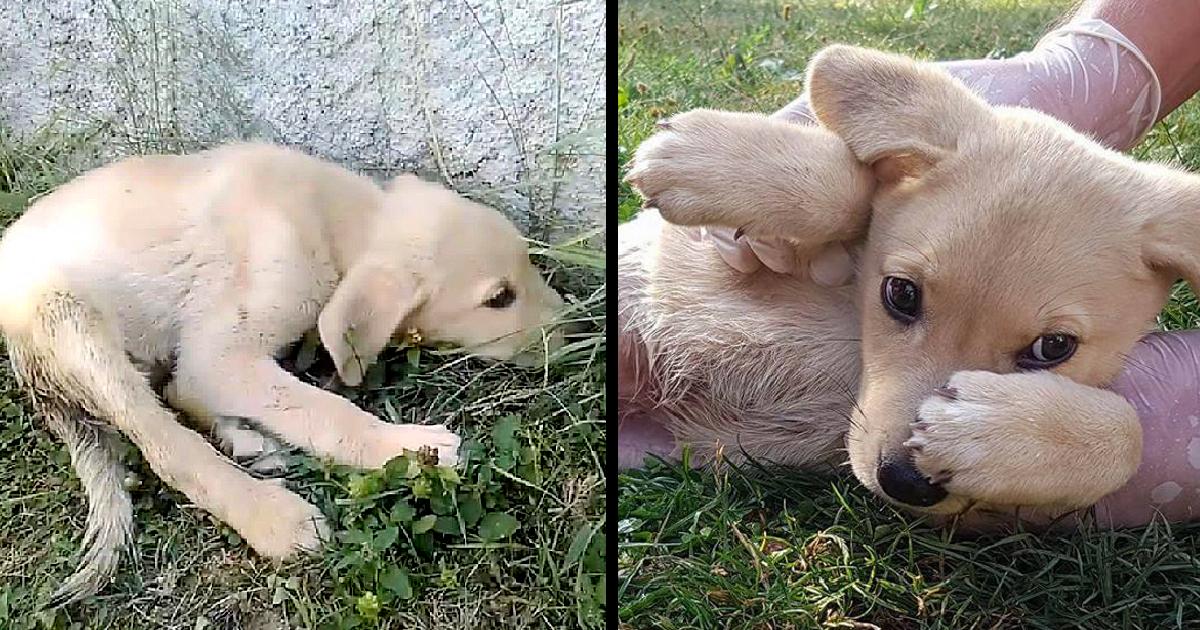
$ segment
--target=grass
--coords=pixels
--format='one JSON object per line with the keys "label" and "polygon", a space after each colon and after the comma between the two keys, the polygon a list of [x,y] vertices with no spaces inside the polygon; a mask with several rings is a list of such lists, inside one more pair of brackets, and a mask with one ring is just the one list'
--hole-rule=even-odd
{"label": "grass", "polygon": [[[767,474],[754,470],[690,471],[684,466],[661,464],[619,477],[617,587],[619,617],[626,628],[1179,628],[1200,626],[1200,525],[1170,526],[1162,523],[1120,532],[1089,531],[1053,537],[1028,533],[965,540],[884,506],[850,478]],[[969,0],[952,2],[746,0],[735,2],[645,0],[621,5],[618,52],[619,162],[621,169],[659,118],[697,106],[770,112],[786,104],[801,91],[800,77],[808,57],[826,43],[855,43],[932,59],[1009,55],[1028,47],[1073,3],[1058,1]],[[1200,169],[1200,104],[1194,99],[1154,129],[1133,154]],[[1194,295],[1181,284],[1159,319],[1163,329],[1195,328],[1200,312]],[[623,185],[617,198],[621,221],[635,214],[640,201]]]}
{"label": "grass", "polygon": [[[49,593],[74,568],[85,515],[84,499],[64,448],[38,424],[14,383],[6,356],[0,363],[0,608],[0,629],[166,628],[177,629],[601,627],[606,603],[606,547],[605,406],[604,264],[590,232],[565,244],[534,244],[535,257],[574,307],[567,316],[585,328],[541,370],[526,370],[478,362],[459,355],[407,348],[388,351],[368,374],[362,388],[337,390],[368,410],[396,422],[445,421],[465,438],[468,461],[455,472],[430,466],[413,456],[396,460],[382,471],[364,472],[340,468],[299,453],[291,453],[287,484],[322,509],[336,532],[322,556],[277,566],[254,555],[235,533],[158,481],[131,446],[126,453],[135,504],[136,544],[113,585],[80,605],[54,612],[37,612]],[[49,129],[19,140],[0,130],[0,220],[6,226],[35,198],[75,174],[87,160],[91,137],[86,132],[66,135]],[[327,357],[302,344],[285,363],[310,382],[328,386],[334,371]]]}

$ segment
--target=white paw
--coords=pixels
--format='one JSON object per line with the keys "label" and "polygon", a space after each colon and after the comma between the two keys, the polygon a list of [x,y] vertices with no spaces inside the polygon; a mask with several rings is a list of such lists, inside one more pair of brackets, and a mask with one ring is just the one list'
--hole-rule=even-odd
{"label": "white paw", "polygon": [[1004,445],[996,443],[1006,418],[1003,403],[989,398],[983,389],[970,380],[969,372],[961,372],[954,375],[947,387],[938,389],[922,403],[918,410],[917,419],[912,425],[912,437],[904,444],[912,452],[914,465],[933,482],[942,485],[952,494],[968,494],[990,484],[994,471],[988,470],[993,453]]}
{"label": "white paw", "polygon": [[944,388],[940,388],[922,403],[912,427],[912,436],[904,445],[910,449],[915,466],[932,481],[941,484],[950,494],[987,504],[1020,505],[1079,505],[1082,496],[1089,493],[1089,482],[1068,474],[1072,463],[1078,468],[1079,462],[1064,462],[1063,440],[1056,440],[1054,433],[1064,420],[1059,418],[1064,391],[1059,389],[1067,379],[1048,373],[999,374],[982,371],[956,372]]}
{"label": "white paw", "polygon": [[424,448],[436,449],[440,466],[457,466],[461,438],[443,425],[424,425],[410,424],[396,425],[388,424],[384,430],[384,435],[373,447],[363,462],[366,468],[380,468],[393,458],[401,455],[406,451],[416,452]]}
{"label": "white paw", "polygon": [[423,446],[437,450],[439,466],[455,466],[458,462],[458,454],[462,439],[443,425],[404,425],[403,428],[407,435],[406,439],[416,446],[405,447],[409,450],[420,450]]}
{"label": "white paw", "polygon": [[742,115],[710,110],[693,110],[672,117],[657,124],[660,130],[642,143],[636,152],[626,179],[644,197],[646,206],[657,208],[667,222],[685,225],[697,225],[711,222],[729,188],[720,182],[726,175],[721,161],[731,153],[727,144],[738,145],[742,139],[735,127]]}
{"label": "white paw", "polygon": [[329,538],[330,529],[323,515],[316,507],[290,491],[277,481],[271,480],[256,481],[255,489],[246,499],[247,514],[235,528],[255,551],[265,557],[275,560],[283,560],[301,553],[315,553],[319,551],[323,542]]}

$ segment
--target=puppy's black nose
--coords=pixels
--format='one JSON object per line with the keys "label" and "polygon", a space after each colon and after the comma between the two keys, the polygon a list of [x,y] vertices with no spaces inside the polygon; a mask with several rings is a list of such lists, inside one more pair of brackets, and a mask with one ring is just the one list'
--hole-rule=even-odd
{"label": "puppy's black nose", "polygon": [[880,487],[887,496],[897,501],[911,506],[926,507],[935,505],[947,496],[947,491],[939,485],[932,483],[916,469],[908,456],[887,455],[880,462],[876,475]]}

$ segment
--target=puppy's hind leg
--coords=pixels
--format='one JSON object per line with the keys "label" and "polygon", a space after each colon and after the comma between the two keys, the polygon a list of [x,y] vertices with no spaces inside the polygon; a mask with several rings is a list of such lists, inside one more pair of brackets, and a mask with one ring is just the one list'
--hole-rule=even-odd
{"label": "puppy's hind leg", "polygon": [[[145,378],[125,356],[115,320],[67,291],[53,291],[38,299],[32,315],[22,326],[5,328],[16,373],[35,399],[79,410],[113,424],[136,445],[154,472],[168,485],[182,492],[193,502],[237,530],[260,554],[275,558],[286,557],[301,549],[316,549],[325,526],[319,510],[274,481],[253,479],[215,451],[201,436],[177,423],[173,413],[160,404]],[[90,524],[88,529],[128,531],[128,525],[119,524],[103,503],[119,493],[128,502],[120,477],[109,467],[91,465],[96,449],[75,447],[72,452],[86,487],[96,487],[88,492],[94,514],[109,521]],[[99,579],[115,568],[115,561],[101,563],[108,557],[102,554],[81,570],[85,576],[68,580],[74,589],[55,598],[56,602],[74,601],[95,592],[100,586]],[[88,440],[69,435],[71,424],[58,423],[69,441],[86,444]],[[112,553],[114,535],[99,541]],[[84,562],[94,558],[90,550]]]}

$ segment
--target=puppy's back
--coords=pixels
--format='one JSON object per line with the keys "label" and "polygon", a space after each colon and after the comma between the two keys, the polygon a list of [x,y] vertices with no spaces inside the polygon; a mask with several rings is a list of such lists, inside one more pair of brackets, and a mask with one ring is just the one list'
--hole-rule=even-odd
{"label": "puppy's back", "polygon": [[105,277],[125,273],[124,279],[162,277],[180,262],[198,255],[229,258],[233,252],[217,251],[228,245],[220,234],[231,230],[253,234],[252,244],[275,237],[290,224],[305,233],[321,234],[329,222],[324,214],[344,215],[369,212],[378,206],[382,191],[368,179],[296,150],[262,143],[236,143],[189,155],[157,155],[130,157],[85,173],[37,201],[4,234],[0,242],[0,322],[26,319],[18,305],[36,303],[36,295],[69,286],[76,290],[111,285]]}

